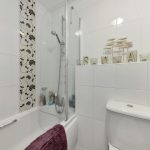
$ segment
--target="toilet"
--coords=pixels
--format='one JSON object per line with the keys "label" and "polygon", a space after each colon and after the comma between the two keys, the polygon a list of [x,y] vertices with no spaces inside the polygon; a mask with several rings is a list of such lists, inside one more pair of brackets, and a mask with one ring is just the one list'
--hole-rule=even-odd
{"label": "toilet", "polygon": [[106,134],[109,147],[109,150],[150,150],[150,140],[149,142],[150,136],[150,107],[148,106],[140,105],[129,103],[112,100],[108,102],[106,107],[107,111],[106,122]]}

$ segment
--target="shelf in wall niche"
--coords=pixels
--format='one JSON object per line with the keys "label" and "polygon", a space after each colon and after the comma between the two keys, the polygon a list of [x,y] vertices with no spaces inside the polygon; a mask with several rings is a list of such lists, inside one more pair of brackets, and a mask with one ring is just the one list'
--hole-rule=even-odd
{"label": "shelf in wall niche", "polygon": [[134,117],[143,119],[150,120],[150,106],[139,105],[131,103],[126,102],[122,102],[113,100],[110,100],[107,104],[106,108],[107,108],[108,111],[117,112],[115,113],[123,114],[125,115]]}
{"label": "shelf in wall niche", "polygon": [[122,63],[108,64],[103,64],[89,65],[76,65],[79,66],[86,67],[97,66],[101,66],[114,65],[122,65],[133,64],[137,64],[150,63],[150,61],[145,61],[141,62],[132,62],[126,63]]}

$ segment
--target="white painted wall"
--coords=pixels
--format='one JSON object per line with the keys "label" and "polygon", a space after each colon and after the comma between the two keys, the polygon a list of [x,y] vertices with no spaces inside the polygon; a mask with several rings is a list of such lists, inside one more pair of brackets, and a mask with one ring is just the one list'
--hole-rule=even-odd
{"label": "white painted wall", "polygon": [[[75,9],[74,13],[78,12],[78,14],[82,19],[82,43],[81,56],[88,56],[92,58],[99,58],[103,54],[103,50],[105,46],[107,39],[112,38],[128,37],[134,44],[134,47],[130,50],[138,50],[140,54],[141,53],[150,53],[150,46],[149,42],[150,32],[149,28],[150,24],[150,11],[148,6],[150,5],[150,1],[148,0],[126,0],[122,1],[118,0],[75,0],[70,4],[74,5]],[[112,21],[118,17],[124,18],[124,22],[121,26],[115,27],[111,25]]]}
{"label": "white painted wall", "polygon": [[105,127],[106,111],[105,107],[108,100],[111,99],[138,104],[146,105],[150,105],[150,62],[146,62],[143,63],[120,64],[112,65],[86,66],[77,66],[76,71],[76,97],[77,95],[76,104],[76,112],[79,117],[79,133],[78,140],[79,146],[85,148],[85,150],[106,150],[105,141]]}
{"label": "white painted wall", "polygon": [[1,19],[0,26],[0,76],[0,120],[4,119],[19,112],[19,24],[18,20],[19,14],[19,1],[17,0],[11,1],[7,0],[3,0],[1,1],[0,10],[0,21]]}

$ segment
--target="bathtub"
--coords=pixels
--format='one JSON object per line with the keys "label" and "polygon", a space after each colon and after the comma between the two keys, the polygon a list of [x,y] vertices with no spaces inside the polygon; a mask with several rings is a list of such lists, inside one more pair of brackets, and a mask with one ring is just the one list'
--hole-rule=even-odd
{"label": "bathtub", "polygon": [[28,111],[18,114],[0,122],[0,127],[8,123],[14,122],[12,124],[3,128],[0,128],[0,150],[24,150],[24,148],[28,146],[31,142],[52,127],[57,124],[62,124],[64,127],[66,132],[68,145],[68,150],[74,150],[77,142],[77,119],[76,115],[74,115],[67,121],[62,121],[57,115],[50,112],[48,112],[48,113],[42,110],[38,107],[37,107]]}

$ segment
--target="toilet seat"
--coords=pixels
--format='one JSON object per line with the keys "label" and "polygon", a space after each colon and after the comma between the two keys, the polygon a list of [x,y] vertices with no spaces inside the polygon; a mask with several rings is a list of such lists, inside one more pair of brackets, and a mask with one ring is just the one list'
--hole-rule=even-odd
{"label": "toilet seat", "polygon": [[120,150],[114,147],[110,144],[109,145],[109,150]]}

